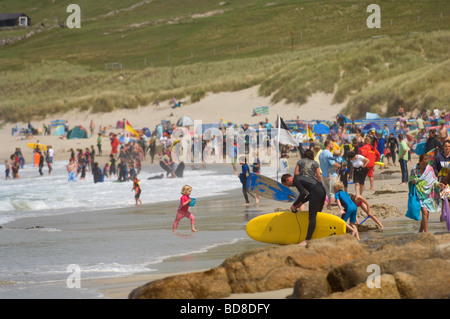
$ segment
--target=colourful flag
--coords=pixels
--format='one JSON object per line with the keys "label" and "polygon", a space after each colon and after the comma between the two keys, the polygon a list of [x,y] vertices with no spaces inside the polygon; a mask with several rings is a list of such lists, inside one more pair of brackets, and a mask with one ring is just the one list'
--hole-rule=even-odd
{"label": "colourful flag", "polygon": [[307,126],[307,135],[310,139],[314,140],[315,138],[313,134],[309,124]]}
{"label": "colourful flag", "polygon": [[141,136],[133,129],[133,128],[128,121],[129,120],[126,120],[126,124],[125,129],[128,131],[132,133],[137,137]]}

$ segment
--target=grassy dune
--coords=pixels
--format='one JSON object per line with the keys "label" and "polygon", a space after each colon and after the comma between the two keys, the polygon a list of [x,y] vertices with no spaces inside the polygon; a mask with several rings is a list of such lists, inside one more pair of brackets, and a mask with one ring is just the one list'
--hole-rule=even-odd
{"label": "grassy dune", "polygon": [[[83,18],[81,30],[55,27],[56,21],[66,21],[65,2],[49,0],[44,1],[26,0],[20,1],[2,0],[3,12],[24,12],[31,16],[34,26],[44,22],[44,31],[25,40],[0,48],[0,119],[4,121],[24,120],[77,108],[94,112],[107,112],[117,108],[133,108],[151,103],[157,98],[164,100],[173,97],[195,101],[200,99],[208,92],[232,91],[261,84],[260,94],[273,96],[274,102],[285,100],[302,104],[316,91],[333,93],[335,102],[348,101],[345,113],[357,118],[370,111],[389,116],[394,114],[400,103],[407,110],[449,106],[449,75],[450,12],[446,0],[424,1],[384,1],[380,3],[382,11],[382,29],[368,29],[365,22],[367,18],[366,7],[372,1],[288,0],[269,3],[261,0],[216,2],[205,0],[159,0],[149,1],[115,0],[81,1]],[[7,38],[30,30],[24,29],[0,30],[0,38]],[[105,63],[120,62],[123,70],[105,70]],[[372,39],[380,34],[386,37]]]}

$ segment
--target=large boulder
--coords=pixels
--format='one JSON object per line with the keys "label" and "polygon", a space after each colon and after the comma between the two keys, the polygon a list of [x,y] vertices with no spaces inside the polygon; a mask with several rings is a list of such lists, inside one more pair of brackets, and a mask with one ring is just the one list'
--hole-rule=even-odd
{"label": "large boulder", "polygon": [[134,299],[190,299],[223,298],[229,296],[231,291],[224,267],[219,267],[203,272],[192,273],[168,277],[160,280],[153,281],[135,289],[129,294],[129,298]]}
{"label": "large boulder", "polygon": [[219,298],[228,296],[232,293],[247,293],[269,291],[293,287],[296,280],[301,277],[311,275],[318,271],[323,272],[324,276],[328,270],[365,255],[365,251],[355,238],[349,235],[342,235],[311,241],[310,248],[306,249],[297,245],[275,246],[253,249],[226,259],[219,267],[203,272],[191,274],[185,274],[166,278],[152,282],[137,288],[130,293],[129,298],[154,298],[158,299],[169,298],[173,299],[180,298]]}
{"label": "large boulder", "polygon": [[410,234],[392,237],[372,243],[373,251],[369,254],[352,262],[334,268],[327,274],[327,280],[333,292],[340,292],[350,290],[357,286],[367,286],[366,282],[370,274],[368,268],[371,264],[379,267],[380,275],[392,275],[396,283],[400,297],[405,298],[443,298],[450,295],[450,234],[434,235],[430,233]]}
{"label": "large boulder", "polygon": [[372,299],[387,298],[450,298],[450,234],[427,234],[406,234],[361,243],[349,235],[334,236],[310,241],[307,248],[296,245],[272,246],[250,250],[226,259],[219,267],[203,272],[179,275],[158,280],[137,288],[130,293],[129,298],[153,298],[158,299],[169,298],[198,299],[227,297],[232,293],[251,293],[275,290],[293,287],[293,292],[288,298],[368,298]]}

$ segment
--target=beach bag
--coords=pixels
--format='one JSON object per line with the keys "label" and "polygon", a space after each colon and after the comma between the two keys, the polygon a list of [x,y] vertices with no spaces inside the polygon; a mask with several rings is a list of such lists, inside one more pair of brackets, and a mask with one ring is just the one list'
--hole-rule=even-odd
{"label": "beach bag", "polygon": [[421,205],[420,200],[417,194],[416,188],[414,184],[410,183],[410,190],[408,196],[408,206],[407,211],[405,216],[409,218],[413,219],[417,221],[420,221],[421,217]]}
{"label": "beach bag", "polygon": [[449,230],[450,232],[450,210],[448,201],[448,197],[444,197],[442,211],[442,218],[446,223],[447,230]]}

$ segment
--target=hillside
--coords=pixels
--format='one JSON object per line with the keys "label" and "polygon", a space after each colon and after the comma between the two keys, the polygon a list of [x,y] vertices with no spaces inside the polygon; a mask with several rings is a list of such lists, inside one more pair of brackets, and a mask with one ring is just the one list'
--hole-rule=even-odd
{"label": "hillside", "polygon": [[[208,0],[82,1],[82,27],[78,29],[61,28],[56,25],[67,18],[66,4],[54,0],[40,1],[27,0],[19,1],[3,0],[1,6],[2,12],[25,12],[32,18],[33,29],[42,29],[40,33],[11,45],[0,47],[0,93],[3,98],[0,102],[0,116],[3,121],[16,121],[77,108],[101,113],[116,108],[134,108],[152,103],[156,98],[167,99],[175,95],[179,98],[199,100],[208,92],[231,91],[261,84],[261,95],[274,94],[274,103],[283,99],[301,104],[315,92],[334,93],[336,102],[348,101],[346,114],[359,118],[367,111],[375,111],[383,115],[393,115],[400,103],[408,110],[428,108],[432,106],[447,107],[450,101],[449,66],[450,9],[446,0],[426,1],[385,1],[381,3],[382,29],[369,29],[366,24],[368,1],[305,0],[268,2],[259,0],[214,2]],[[25,29],[0,30],[0,38],[11,38],[30,31]],[[109,63],[120,63],[122,70],[111,70]]]}

